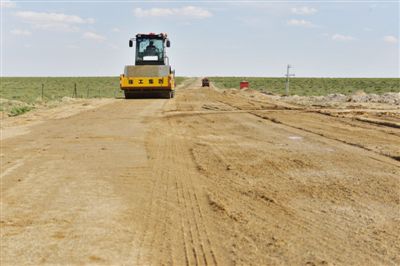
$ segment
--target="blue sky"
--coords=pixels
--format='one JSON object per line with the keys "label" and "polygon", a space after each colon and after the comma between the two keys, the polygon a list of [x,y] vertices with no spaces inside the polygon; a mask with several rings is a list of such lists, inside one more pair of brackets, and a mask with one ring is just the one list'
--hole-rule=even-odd
{"label": "blue sky", "polygon": [[1,76],[118,76],[123,70],[123,66],[134,62],[134,49],[128,47],[128,39],[140,32],[167,32],[171,40],[169,52],[170,61],[178,76],[256,76],[279,77],[284,76],[286,63],[293,65],[293,72],[299,77],[399,77],[399,1],[393,1],[236,1],[30,1],[1,1]]}

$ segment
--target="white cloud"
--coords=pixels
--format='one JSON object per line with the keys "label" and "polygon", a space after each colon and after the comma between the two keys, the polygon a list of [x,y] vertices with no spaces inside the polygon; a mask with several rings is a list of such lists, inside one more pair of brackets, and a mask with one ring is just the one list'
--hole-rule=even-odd
{"label": "white cloud", "polygon": [[395,44],[399,43],[398,42],[398,40],[395,36],[387,35],[389,36],[384,36],[384,38],[383,38],[386,43]]}
{"label": "white cloud", "polygon": [[155,17],[170,16],[174,15],[174,9],[168,8],[153,8],[149,9],[135,8],[134,11],[134,15],[137,17],[147,17],[151,16]]}
{"label": "white cloud", "polygon": [[0,7],[3,8],[14,8],[16,7],[16,3],[12,1],[6,0],[1,0],[0,3]]}
{"label": "white cloud", "polygon": [[291,12],[295,14],[302,15],[312,15],[318,12],[318,10],[316,8],[304,6],[302,7],[297,7],[291,8]]}
{"label": "white cloud", "polygon": [[122,31],[118,28],[116,27],[111,30],[114,32],[118,32]]}
{"label": "white cloud", "polygon": [[351,41],[356,40],[356,38],[352,36],[349,35],[335,34],[333,35],[332,35],[331,39],[335,41]]}
{"label": "white cloud", "polygon": [[33,34],[30,31],[18,29],[14,29],[10,31],[11,34],[19,36],[30,36]]}
{"label": "white cloud", "polygon": [[176,8],[152,8],[148,9],[136,8],[134,10],[134,15],[137,17],[168,17],[172,16],[177,17],[181,17],[199,19],[211,17],[212,13],[204,8],[192,6],[184,6],[186,7]]}
{"label": "white cloud", "polygon": [[317,26],[312,23],[312,22],[302,19],[298,20],[300,19],[292,19],[288,21],[287,20],[287,25],[292,26],[311,27],[315,27]]}
{"label": "white cloud", "polygon": [[100,41],[100,42],[106,40],[106,37],[93,32],[86,32],[83,34],[83,38],[91,40]]}
{"label": "white cloud", "polygon": [[178,9],[179,14],[180,13],[184,16],[198,18],[205,18],[213,16],[211,15],[213,14],[209,11],[205,9],[199,7],[191,6],[188,6]]}
{"label": "white cloud", "polygon": [[21,12],[16,12],[16,16],[21,19],[25,22],[31,25],[35,28],[53,30],[76,31],[80,29],[76,25],[89,24],[94,24],[94,18],[82,18],[76,15],[69,15],[61,13],[48,13],[44,12],[24,11],[19,11]]}

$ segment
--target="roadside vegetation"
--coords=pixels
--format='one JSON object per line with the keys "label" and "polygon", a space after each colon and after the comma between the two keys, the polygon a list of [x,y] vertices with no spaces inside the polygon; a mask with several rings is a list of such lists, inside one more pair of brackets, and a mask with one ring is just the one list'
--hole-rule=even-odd
{"label": "roadside vegetation", "polygon": [[[400,92],[400,78],[290,78],[290,95],[309,96],[319,96],[337,93],[349,95],[361,90],[367,93],[381,94],[389,92]],[[239,82],[245,80],[250,82],[250,88],[273,94],[285,94],[285,78],[267,78],[245,77],[211,77],[209,81],[213,82],[216,86],[223,88],[239,88]]]}
{"label": "roadside vegetation", "polygon": [[[123,97],[123,93],[119,88],[119,77],[0,77],[1,87],[0,100],[0,111],[6,113],[10,116],[16,116],[34,109],[36,106],[45,104],[51,102],[53,103],[61,100],[66,97],[75,98],[118,98]],[[178,85],[186,78],[177,76],[176,81]]]}
{"label": "roadside vegetation", "polygon": [[[40,105],[61,101],[64,97],[73,98],[118,98],[123,97],[123,93],[119,88],[119,77],[0,77],[1,84],[0,103],[0,111],[11,116],[19,115],[27,112]],[[389,92],[400,92],[400,79],[396,78],[291,78],[290,83],[290,95],[313,96],[326,95],[334,93],[349,95],[361,90],[367,93],[383,94]],[[285,90],[285,78],[266,78],[244,77],[211,77],[210,81],[220,88],[239,88],[239,83],[244,80],[249,81],[250,87],[267,93],[280,94],[284,94]],[[176,77],[177,86],[187,78],[183,77]]]}
{"label": "roadside vegetation", "polygon": [[33,107],[29,106],[15,106],[13,107],[12,107],[10,111],[9,116],[17,116],[25,113],[33,109]]}

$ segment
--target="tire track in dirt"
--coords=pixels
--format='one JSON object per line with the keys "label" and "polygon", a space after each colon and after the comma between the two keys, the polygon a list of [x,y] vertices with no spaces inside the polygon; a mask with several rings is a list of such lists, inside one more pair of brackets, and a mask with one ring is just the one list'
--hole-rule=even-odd
{"label": "tire track in dirt", "polygon": [[[396,265],[400,263],[400,242],[396,234],[400,228],[398,211],[399,201],[398,162],[360,148],[279,123],[280,119],[272,114],[302,117],[304,111],[290,110],[274,102],[253,101],[241,92],[232,95],[213,90],[200,88],[191,81],[177,91],[176,98],[169,100],[140,100],[124,101],[73,117],[43,123],[37,128],[32,128],[32,136],[26,135],[7,140],[5,147],[7,153],[11,153],[9,167],[18,164],[17,158],[26,158],[24,164],[3,176],[2,200],[6,213],[1,216],[2,239],[1,248],[6,250],[8,257],[4,264],[76,264],[199,265],[322,265],[375,264]],[[313,131],[304,120],[290,121],[285,123]],[[331,120],[310,121],[328,127]],[[29,176],[18,183],[19,174],[24,177],[28,171]],[[259,117],[265,111],[270,120]]]}
{"label": "tire track in dirt", "polygon": [[[398,161],[400,161],[400,156],[387,154],[385,153],[380,152],[374,149],[369,148],[359,143],[355,143],[347,140],[328,136],[326,133],[321,133],[307,128],[296,126],[292,124],[286,123],[271,117],[264,113],[263,114],[257,113],[255,112],[258,111],[262,111],[265,109],[262,109],[258,110],[251,110],[253,111],[246,110],[245,112],[252,115],[256,116],[260,118],[268,120],[274,123],[276,123],[293,128],[317,135],[321,137],[337,141],[351,146],[366,150],[367,151]],[[225,101],[219,101],[236,109],[237,110],[243,110],[242,108],[232,103]],[[347,123],[346,121],[342,121],[338,119],[338,122],[343,123]]]}
{"label": "tire track in dirt", "polygon": [[[168,117],[154,123],[152,131],[148,135],[146,143],[154,178],[153,192],[151,198],[153,203],[149,208],[150,213],[146,227],[142,237],[141,247],[148,256],[139,255],[136,262],[140,264],[157,262],[157,264],[171,263],[181,265],[217,265],[215,252],[212,247],[203,218],[198,200],[197,189],[192,180],[196,174],[195,166],[186,160],[187,149],[186,141],[179,137],[181,133],[178,125]],[[175,225],[179,225],[177,230],[171,229]],[[168,105],[167,109],[174,108]],[[170,258],[169,263],[165,258]]]}
{"label": "tire track in dirt", "polygon": [[[193,170],[193,165],[184,172],[179,171],[177,176],[182,176],[186,175],[186,177],[179,180],[180,193],[182,201],[183,201],[186,214],[184,217],[186,218],[189,229],[189,234],[191,241],[193,255],[195,259],[195,265],[212,265],[212,261],[216,265],[215,255],[211,245],[211,242],[208,236],[202,215],[199,202],[194,200],[195,196],[197,200],[197,194],[195,185],[193,183]],[[187,146],[183,145],[178,145],[186,142],[181,140],[179,141],[174,141],[174,149],[175,153],[187,158]],[[180,128],[176,125],[173,125],[169,122],[170,128]],[[179,135],[179,132],[175,132],[174,135]]]}
{"label": "tire track in dirt", "polygon": [[[320,235],[328,235],[322,239],[310,239],[307,244],[309,246],[320,247],[332,254],[337,254],[346,253],[346,247],[332,245],[328,239],[336,239],[341,242],[346,241],[347,236],[336,235],[343,225],[338,224],[336,220],[324,220],[323,224],[319,219],[312,216],[300,217],[296,217],[299,210],[288,205],[282,206],[284,199],[276,199],[273,197],[261,195],[254,197],[253,194],[244,193],[241,191],[249,185],[237,178],[237,174],[246,176],[262,174],[262,170],[266,175],[266,167],[259,171],[250,167],[246,168],[242,167],[235,169],[242,164],[244,158],[253,158],[247,154],[243,153],[244,149],[228,149],[223,146],[211,144],[197,153],[203,158],[209,158],[209,163],[203,164],[198,164],[198,169],[205,169],[200,171],[209,177],[209,182],[217,182],[212,187],[227,188],[222,190],[218,190],[218,197],[213,199],[213,205],[220,206],[218,209],[226,213],[227,217],[231,218],[234,223],[245,224],[250,220],[249,216],[243,216],[244,210],[250,211],[252,221],[256,218],[267,224],[272,222],[263,218],[271,215],[271,210],[274,210],[277,219],[286,226],[282,230],[287,231],[282,235],[289,235],[294,231],[299,231],[306,235],[311,232],[319,232]],[[211,134],[215,131],[212,121],[216,117],[208,116],[202,116],[197,119],[205,120],[194,127],[192,133],[186,133],[196,135],[204,131],[199,125],[211,125],[207,132]],[[285,182],[274,180],[273,187],[286,186],[294,181],[287,179],[283,173],[289,169],[280,169],[281,174],[277,176],[281,180],[285,180]],[[349,225],[353,223],[352,228],[363,227],[363,224],[355,224],[350,217],[349,219],[341,221]],[[240,197],[241,201],[239,206],[239,201],[235,201],[235,207],[227,199],[238,198],[238,193],[246,197]],[[235,141],[235,143],[245,143],[250,141],[244,137]],[[366,209],[369,205],[361,204],[354,208],[361,209]],[[363,254],[364,250],[354,247],[358,254]],[[241,233],[246,232],[252,232],[244,227],[240,229]],[[391,261],[381,255],[380,260],[389,262]],[[231,124],[237,123],[241,120],[237,115],[235,120]],[[186,122],[189,124],[193,124],[194,118]],[[237,253],[234,245],[231,253]],[[268,209],[262,208],[266,203],[269,207]],[[243,129],[243,133],[252,129],[249,127],[247,130]],[[275,245],[276,240],[273,240],[271,246]],[[254,242],[249,245],[261,245]],[[225,120],[225,125],[228,125],[229,120]],[[238,188],[229,193],[232,188]],[[207,169],[214,170],[208,173]],[[269,170],[267,174],[273,174]],[[248,253],[247,258],[252,257]],[[230,139],[225,136],[225,140]],[[196,157],[194,161],[199,161]],[[239,207],[242,203],[244,207]],[[341,263],[346,263],[346,261],[341,261]],[[258,157],[263,156],[259,153]],[[233,242],[238,244],[237,240]],[[235,260],[240,259],[237,256]],[[357,258],[361,260],[362,256]],[[233,131],[225,129],[229,132]]]}
{"label": "tire track in dirt", "polygon": [[[189,173],[187,179],[182,180],[182,188],[186,188],[186,191],[183,191],[183,196],[186,192],[186,198],[189,202],[191,212],[188,213],[188,217],[193,217],[193,224],[195,225],[195,229],[201,252],[201,254],[203,261],[202,265],[211,265],[211,260],[216,266],[217,264],[215,257],[207,231],[205,227],[204,222],[199,203],[197,199],[196,191],[195,187],[193,183],[193,177],[191,173]],[[188,153],[184,149],[179,152],[183,152]]]}
{"label": "tire track in dirt", "polygon": [[[188,248],[186,243],[187,243],[185,231],[185,229],[184,218],[182,214],[180,221],[181,221],[180,226],[180,231],[182,238],[183,250],[184,248],[185,265],[189,265],[190,264],[189,259],[189,253]],[[176,190],[179,207],[181,209],[185,208],[184,207],[180,199],[181,199],[179,186],[178,184],[178,180],[176,180]]]}
{"label": "tire track in dirt", "polygon": [[[275,218],[279,219],[283,224],[287,224],[285,230],[287,233],[283,234],[289,235],[295,231],[299,231],[306,235],[310,233],[321,232],[318,234],[325,235],[324,238],[312,238],[303,245],[314,246],[317,250],[319,246],[331,254],[345,254],[347,251],[345,247],[341,245],[337,246],[330,243],[333,238],[340,242],[346,241],[348,236],[341,234],[334,233],[342,230],[342,225],[338,223],[337,219],[325,220],[321,223],[318,212],[316,212],[314,216],[309,214],[304,217],[297,217],[299,210],[288,205],[286,205],[283,214],[290,215],[286,218],[279,216]],[[232,161],[232,153],[236,150],[221,148],[224,146],[214,145],[207,146],[200,152],[202,158],[210,158],[209,162],[212,162],[211,164],[202,164],[196,163],[198,168],[202,174],[206,174],[210,183],[216,183],[208,187],[218,186],[221,188],[232,188],[233,185],[244,188],[248,184],[239,182],[235,175],[232,176],[228,173],[251,174],[258,175],[256,169],[249,171],[243,168],[241,168],[235,171],[235,165],[238,165],[245,158],[251,158],[251,156],[242,153],[243,149],[240,149],[239,153],[233,158],[238,158]],[[189,127],[191,132],[186,132],[186,134],[198,139],[199,134],[205,130],[201,125],[208,125],[209,129],[207,131],[209,135],[213,130],[214,124],[214,120],[218,121],[219,114],[216,116],[212,114],[207,115],[195,116],[188,116],[180,117],[179,115],[174,117],[181,120],[185,119],[187,122],[179,125],[182,127]],[[264,218],[270,215],[269,211],[264,212],[264,208],[258,205],[256,199],[259,203],[263,201],[268,204],[277,205],[281,205],[283,199],[277,199],[278,204],[272,202],[276,199],[262,196],[260,198],[256,198],[252,195],[247,193],[243,194],[248,199],[244,201],[242,197],[241,199],[246,208],[252,212],[252,217],[256,217],[263,221],[266,224],[272,222]],[[227,192],[231,189],[225,189],[217,191],[219,196],[210,203],[217,206],[217,211],[222,210],[225,212],[230,205],[226,199],[237,198],[237,192],[242,193],[240,190],[229,193]],[[349,234],[352,230],[356,230],[365,226],[364,224],[355,222],[353,218],[344,216],[342,222],[347,224]],[[365,247],[357,245],[353,248],[357,255],[358,261],[368,263],[363,256],[361,258],[359,255],[365,253]],[[226,216],[237,222],[241,221],[238,217],[242,218],[239,211],[238,213],[228,211]],[[328,262],[322,258],[315,258],[311,257],[303,262],[305,263],[320,263],[325,264]],[[379,254],[375,254],[378,261],[390,264],[392,260],[386,256]],[[370,207],[368,203],[364,205],[361,201],[361,204],[354,206],[355,209],[362,210],[369,209]],[[243,129],[236,129],[233,131],[228,128],[224,129],[229,132],[250,132],[253,128]],[[233,255],[233,261],[245,263],[239,255]],[[292,177],[289,176],[290,179],[285,178],[285,176],[281,176],[278,178],[285,180],[288,184],[293,182]],[[239,144],[250,140],[246,137],[241,140],[238,139],[234,141]],[[239,250],[235,246],[232,246],[232,254],[238,254]],[[272,238],[272,246],[275,246],[274,242],[278,243],[282,240]],[[237,113],[237,119],[236,123],[240,121],[239,116],[244,118],[243,114]],[[227,176],[230,176],[228,183],[217,184],[221,182],[227,179]],[[343,199],[339,193],[335,199],[339,201]],[[249,234],[252,230],[248,231],[244,228],[242,228],[240,233],[248,232]],[[345,264],[349,261],[336,259],[340,263]],[[332,140],[328,139],[325,145],[332,145]],[[207,175],[207,165],[209,169],[213,169],[213,172]],[[351,202],[353,197],[349,194],[346,198]],[[277,182],[274,186],[278,187],[285,184],[279,184],[282,182]],[[280,129],[285,130],[284,125],[280,126],[276,123],[275,123]],[[211,154],[212,150],[217,156],[218,160]],[[229,126],[229,120],[225,120],[224,124]],[[268,128],[269,131],[274,131],[276,127]],[[247,253],[247,258],[251,259],[251,254]],[[280,169],[281,172],[288,171],[288,169]],[[305,166],[299,165],[299,171]],[[383,162],[388,166],[388,161],[386,160]],[[258,170],[258,174],[262,174],[262,170]],[[322,214],[327,212],[325,210],[321,210]],[[220,176],[218,169],[222,171]],[[197,142],[203,143],[202,139]],[[294,132],[296,131],[290,130],[288,132]],[[225,140],[230,139],[225,136]],[[216,159],[216,163],[211,161]],[[234,241],[237,246],[238,241]],[[251,120],[247,119],[249,124]],[[258,121],[255,119],[254,124]],[[224,167],[230,168],[225,170]],[[229,167],[233,165],[233,169]],[[247,245],[251,245],[249,241]],[[332,261],[332,258],[327,260]],[[195,162],[199,160],[194,159]],[[373,252],[368,255],[374,254]],[[268,190],[266,187],[263,188]]]}
{"label": "tire track in dirt", "polygon": [[[171,194],[171,180],[172,172],[171,168],[161,166],[167,162],[172,162],[171,154],[166,152],[170,140],[167,138],[159,138],[156,140],[146,140],[149,160],[149,166],[152,170],[151,177],[153,184],[151,196],[149,197],[148,215],[146,215],[146,224],[142,236],[140,244],[142,252],[139,252],[136,262],[138,265],[151,263],[157,261],[160,263],[173,263],[173,257],[171,243],[168,241],[170,225],[173,224],[168,214],[171,205],[173,205],[175,201]],[[149,142],[154,141],[156,145],[155,147],[149,147]],[[158,261],[161,257],[163,261]],[[165,103],[162,107],[165,108]]]}
{"label": "tire track in dirt", "polygon": [[[156,194],[157,196],[156,202],[158,206],[157,211],[154,218],[155,222],[155,226],[152,228],[153,234],[150,243],[150,252],[155,259],[164,258],[164,262],[168,258],[169,261],[172,256],[168,243],[163,236],[167,235],[168,224],[169,220],[168,215],[168,201],[174,200],[169,197],[170,185],[170,169],[160,168],[154,165],[152,168],[155,170],[153,171],[154,175],[160,177],[155,183],[159,190]],[[160,154],[160,158],[164,161],[170,161],[167,154],[163,152]],[[164,149],[159,149],[160,152]]]}
{"label": "tire track in dirt", "polygon": [[306,132],[314,134],[321,137],[337,141],[345,144],[371,152],[397,161],[400,161],[400,156],[396,156],[380,152],[370,148],[366,147],[366,146],[359,143],[355,143],[347,140],[329,136],[325,133],[321,133],[304,127],[299,127],[292,124],[286,123],[271,117],[265,114],[259,114],[252,112],[248,112],[253,115],[254,115],[263,119],[269,120],[269,121],[300,130]]}

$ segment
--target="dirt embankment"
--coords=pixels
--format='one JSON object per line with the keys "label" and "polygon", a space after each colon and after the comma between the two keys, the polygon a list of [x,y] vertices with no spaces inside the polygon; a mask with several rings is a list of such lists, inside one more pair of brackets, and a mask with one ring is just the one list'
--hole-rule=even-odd
{"label": "dirt embankment", "polygon": [[[253,91],[238,91],[201,88],[199,80],[192,81],[179,88],[175,99],[115,100],[109,104],[94,107],[74,115],[60,115],[71,111],[68,107],[57,116],[42,116],[42,122],[29,127],[29,133],[11,136],[2,141],[1,206],[1,265],[46,264],[211,265],[400,265],[400,217],[399,213],[400,169],[400,131],[394,125],[400,122],[397,108],[381,106],[377,109],[363,107],[341,108],[310,106],[287,102]],[[388,123],[372,123],[369,119]]]}
{"label": "dirt embankment", "polygon": [[331,94],[324,96],[298,96],[296,95],[287,97],[277,96],[270,96],[282,101],[309,106],[322,106],[326,107],[347,108],[354,106],[364,106],[367,108],[373,109],[381,107],[387,107],[392,106],[393,108],[400,109],[400,92],[396,93],[385,93],[380,95],[376,94],[367,94],[362,91],[359,91],[351,95],[337,94]]}

